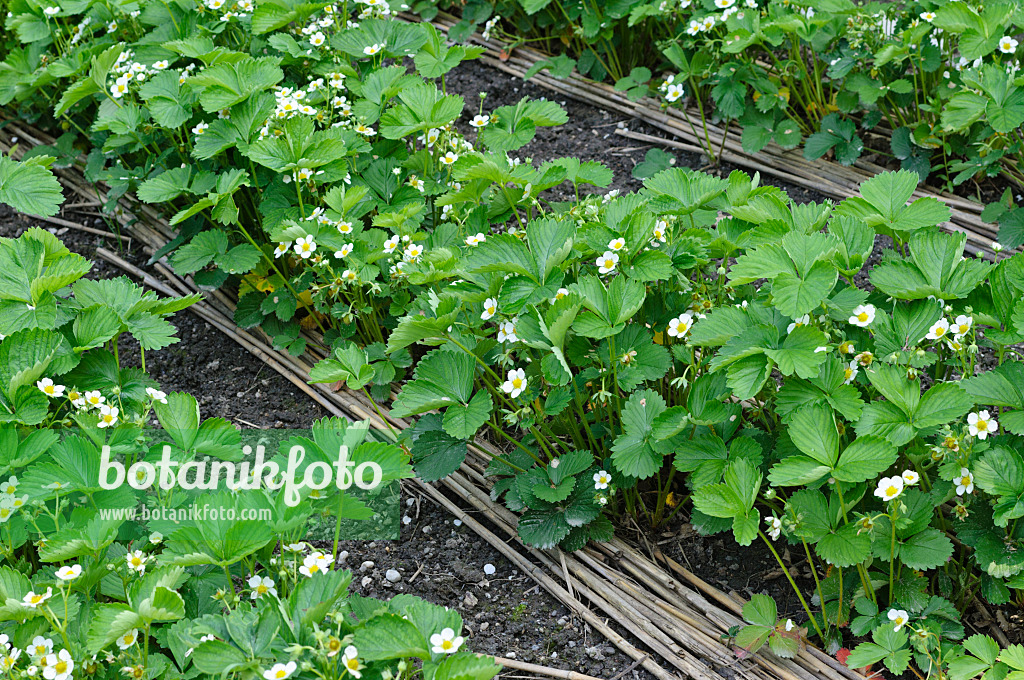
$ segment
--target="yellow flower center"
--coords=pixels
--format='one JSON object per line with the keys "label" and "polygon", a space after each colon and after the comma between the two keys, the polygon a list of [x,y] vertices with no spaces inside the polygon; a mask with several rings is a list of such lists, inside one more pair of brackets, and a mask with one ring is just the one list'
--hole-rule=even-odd
{"label": "yellow flower center", "polygon": [[444,650],[448,650],[452,648],[453,645],[451,640],[444,640],[441,645]]}
{"label": "yellow flower center", "polygon": [[869,315],[865,312],[861,312],[857,317],[859,321],[863,323],[868,321]]}
{"label": "yellow flower center", "polygon": [[512,382],[514,388],[518,389],[519,388],[520,388],[522,384],[522,380],[519,378],[515,378]]}
{"label": "yellow flower center", "polygon": [[980,431],[988,431],[988,421],[983,419],[979,419],[976,424],[977,429]]}
{"label": "yellow flower center", "polygon": [[63,661],[58,661],[54,668],[57,674],[63,674],[67,672],[67,662]]}
{"label": "yellow flower center", "polygon": [[898,494],[898,490],[894,485],[890,485],[886,490],[886,495],[890,497],[894,497]]}
{"label": "yellow flower center", "polygon": [[347,660],[346,665],[349,669],[353,670],[357,670],[359,664],[357,658],[351,658]]}

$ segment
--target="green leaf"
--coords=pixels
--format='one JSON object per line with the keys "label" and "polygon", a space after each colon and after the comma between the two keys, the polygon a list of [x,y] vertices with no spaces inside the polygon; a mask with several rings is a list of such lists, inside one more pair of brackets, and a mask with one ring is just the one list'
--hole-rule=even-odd
{"label": "green leaf", "polygon": [[481,426],[487,421],[490,416],[493,406],[491,398],[488,392],[481,390],[475,394],[468,404],[464,405],[459,404],[448,406],[444,416],[443,423],[444,430],[450,435],[458,439],[472,439]]}
{"label": "green leaf", "polygon": [[234,63],[223,62],[201,70],[186,81],[193,90],[198,90],[200,103],[205,111],[212,113],[229,108],[244,101],[256,93],[268,89],[282,80],[285,76],[279,65],[281,59],[270,57],[255,58],[246,57]]}
{"label": "green leaf", "polygon": [[830,408],[820,405],[812,405],[795,413],[790,421],[788,432],[795,446],[802,452],[821,464],[831,469],[835,468],[839,457],[839,437],[833,413]]}
{"label": "green leaf", "polygon": [[400,659],[408,657],[430,658],[427,641],[414,624],[400,616],[395,614],[381,614],[368,620],[354,632],[353,644],[358,648],[360,657],[369,661]]}
{"label": "green leaf", "polygon": [[438,481],[459,469],[465,458],[468,451],[466,442],[452,437],[444,431],[438,430],[430,430],[419,435],[413,443],[411,450],[412,454],[412,460],[417,477],[426,482]]}
{"label": "green leaf", "polygon": [[922,571],[935,568],[944,564],[953,553],[954,546],[950,540],[943,532],[933,528],[928,528],[913,535],[899,546],[899,558],[907,567]]}
{"label": "green leaf", "polygon": [[6,156],[0,155],[0,202],[10,206],[17,211],[33,215],[51,216],[56,214],[63,200],[63,195],[60,183],[48,168],[54,159],[49,156],[35,156],[20,163]]}

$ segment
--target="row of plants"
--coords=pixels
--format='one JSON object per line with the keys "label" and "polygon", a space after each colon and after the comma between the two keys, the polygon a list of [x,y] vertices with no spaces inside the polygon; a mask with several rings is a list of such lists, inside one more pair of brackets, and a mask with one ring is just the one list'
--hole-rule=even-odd
{"label": "row of plants", "polygon": [[[683,509],[704,533],[731,532],[743,546],[759,540],[778,557],[780,541],[806,554],[816,585],[810,602],[793,582],[806,611],[800,627],[777,621],[760,599],[737,643],[787,654],[812,633],[832,652],[872,634],[853,651],[852,666],[884,661],[894,670],[946,676],[982,662],[1013,669],[1015,649],[988,654],[987,643],[965,641],[959,615],[979,596],[994,604],[1021,602],[1024,473],[1020,344],[1024,339],[1024,255],[1005,253],[995,262],[963,258],[964,237],[939,230],[950,211],[934,198],[908,202],[921,177],[907,170],[879,175],[843,204],[795,204],[782,192],[738,171],[725,179],[674,167],[648,178],[639,194],[593,193],[613,180],[606,166],[576,159],[524,160],[513,156],[533,139],[537,127],[564,124],[566,113],[554,102],[526,100],[494,109],[445,93],[445,75],[478,50],[446,44],[430,25],[396,23],[387,4],[317,5],[268,0],[255,7],[179,0],[112,7],[94,0],[72,6],[12,5],[1,84],[11,113],[62,134],[54,146],[30,151],[81,164],[88,178],[107,183],[111,202],[130,192],[165,211],[179,235],[157,254],[201,286],[238,292],[237,324],[264,329],[280,350],[300,354],[311,340],[331,350],[309,378],[362,391],[393,411],[416,422],[392,439],[422,480],[437,480],[459,468],[472,441],[483,435],[499,448],[490,465],[496,496],[521,515],[520,534],[531,545],[572,549],[607,538],[624,515],[661,527]],[[863,271],[876,246],[886,244],[879,262]],[[570,201],[553,200],[553,189],[569,185]],[[1011,195],[994,217],[1014,214]],[[14,422],[37,425],[9,406]]]}
{"label": "row of plants", "polygon": [[[0,238],[0,339],[0,498],[0,657],[5,675],[16,679],[258,677],[268,680],[295,678],[490,678],[500,670],[493,660],[466,651],[459,613],[403,594],[385,602],[348,593],[352,573],[335,567],[342,519],[370,521],[374,511],[354,493],[336,488],[303,491],[302,503],[290,506],[266,484],[239,493],[208,486],[173,486],[152,492],[135,483],[106,486],[102,460],[123,460],[130,476],[161,459],[202,472],[209,461],[241,463],[246,456],[242,435],[231,422],[217,418],[201,420],[197,399],[184,393],[165,394],[145,371],[145,354],[178,341],[166,317],[193,304],[198,296],[163,300],[124,279],[84,279],[92,264],[69,251],[50,233],[33,227],[16,239]],[[332,461],[339,444],[349,447],[353,463],[372,461],[381,466],[384,485],[413,474],[399,447],[372,439],[368,424],[331,419],[314,423],[307,438],[294,433],[270,448],[270,463],[284,469],[291,446],[302,445],[307,458],[297,472]],[[307,542],[312,520],[321,516],[334,523],[333,553],[316,550]],[[118,355],[130,336],[141,350],[139,368]],[[146,427],[153,418],[161,429]]]}
{"label": "row of plants", "polygon": [[[458,3],[422,0],[411,7],[428,19],[440,9],[456,11],[462,18],[449,35],[461,41],[475,31],[507,41],[510,49],[523,44],[537,45],[554,56],[537,64],[527,76],[545,69],[562,78],[575,70],[597,80],[607,80],[634,100],[649,95],[684,114],[710,161],[715,163],[725,143],[713,144],[707,125],[740,125],[743,149],[755,153],[773,141],[785,149],[801,148],[808,159],[828,156],[848,166],[868,152],[885,157],[891,166],[912,170],[923,179],[950,190],[973,180],[1000,175],[1019,189],[1024,182],[1020,164],[1024,102],[1020,70],[1020,40],[1024,19],[1020,4],[1011,0],[980,3],[972,0],[858,4],[850,0],[629,0],[611,3],[569,3],[558,0],[472,0]],[[999,242],[1012,248],[1024,242],[1020,212],[1000,232]]]}

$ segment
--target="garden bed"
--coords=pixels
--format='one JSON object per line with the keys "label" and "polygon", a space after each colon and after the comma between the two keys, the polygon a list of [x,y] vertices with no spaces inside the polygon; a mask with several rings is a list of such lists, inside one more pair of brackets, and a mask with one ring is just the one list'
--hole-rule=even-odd
{"label": "garden bed", "polygon": [[[188,37],[154,46],[134,24],[32,7],[8,20],[22,41],[43,48],[73,28],[69,58],[44,69],[73,77],[60,103],[27,115],[62,116],[67,134],[10,121],[0,165],[0,201],[48,215],[59,209],[59,187],[39,152],[59,156],[61,179],[85,206],[5,241],[0,435],[26,454],[8,459],[31,495],[18,499],[13,476],[0,499],[6,553],[27,556],[0,581],[8,606],[59,633],[73,653],[139,646],[135,678],[147,675],[151,636],[159,664],[223,676],[243,667],[274,680],[300,673],[297,649],[312,649],[327,675],[406,680],[409,659],[429,677],[493,677],[494,661],[459,651],[465,632],[477,650],[614,677],[775,680],[855,679],[856,669],[883,663],[892,674],[946,672],[952,680],[1024,669],[1024,649],[1007,635],[1024,592],[1023,457],[1024,255],[1002,254],[971,203],[924,193],[914,171],[815,176],[828,164],[789,165],[783,173],[801,187],[818,186],[841,203],[707,161],[685,142],[675,158],[647,146],[678,125],[603,87],[596,90],[611,112],[577,102],[545,100],[533,85],[468,64],[480,51],[446,44],[432,25],[394,22],[386,7],[367,8],[358,26],[337,21],[334,8],[284,8],[266,0],[240,27],[210,40],[177,23],[178,7],[152,2],[140,23]],[[364,510],[343,491],[311,494],[292,511],[292,494],[194,494],[231,509],[273,506],[273,521],[237,523],[97,525],[106,507],[139,500],[131,491],[94,500],[91,467],[107,440],[141,480],[158,445],[142,427],[154,419],[183,460],[236,457],[237,428],[298,427],[326,415],[303,445],[321,460],[353,451],[407,491],[402,542],[326,543],[304,523],[315,512],[337,524]],[[45,603],[54,591],[37,560],[65,563],[54,575],[66,609],[81,595],[98,609],[76,645]],[[87,259],[65,253],[51,234],[61,228],[73,247],[126,272],[164,299],[124,281],[84,281]],[[531,64],[489,46],[484,62],[515,75]],[[763,158],[731,150],[741,166],[768,170],[782,158],[769,148]],[[209,1],[197,20],[216,27],[239,16]],[[11,70],[7,95],[19,96],[40,82]],[[95,46],[74,47],[95,18],[107,26]],[[282,635],[256,651],[245,640],[273,624]],[[392,600],[340,599],[349,586],[341,566],[354,568],[354,591]],[[89,206],[104,206],[117,238],[102,235]],[[74,541],[51,545],[45,513]],[[398,596],[419,592],[468,616]],[[51,439],[45,463],[35,464],[31,446]],[[10,214],[4,233],[20,233],[25,218]],[[538,80],[557,92],[580,94],[549,78]],[[37,149],[14,151],[12,132]],[[103,565],[109,547],[121,570]]]}
{"label": "garden bed", "polygon": [[[342,541],[345,557],[337,561],[337,568],[353,571],[353,593],[385,599],[408,592],[462,612],[474,651],[601,678],[619,677],[646,680],[653,677],[605,640],[483,540],[412,485],[406,485],[403,494],[401,539],[397,541]],[[181,341],[161,351],[147,354],[147,369],[167,392],[187,392],[196,396],[204,417],[225,418],[240,428],[306,428],[329,412],[252,354],[223,335],[221,331],[188,311],[181,311],[171,319]],[[49,223],[0,205],[0,237],[17,238],[28,228],[40,226],[52,232],[72,251],[95,261],[90,277],[109,278],[125,275],[123,270],[94,255],[98,247],[116,250],[126,261],[143,268],[149,258],[136,238],[116,239],[101,217],[74,209],[62,212],[61,219],[112,234],[109,238]],[[138,362],[138,343],[127,337],[121,343],[122,357],[132,365]],[[400,573],[400,580],[393,583],[386,576],[391,569]],[[509,668],[507,674],[534,677],[528,672]],[[331,548],[330,540],[312,541],[319,548]],[[494,566],[494,575],[484,574],[485,564]]]}

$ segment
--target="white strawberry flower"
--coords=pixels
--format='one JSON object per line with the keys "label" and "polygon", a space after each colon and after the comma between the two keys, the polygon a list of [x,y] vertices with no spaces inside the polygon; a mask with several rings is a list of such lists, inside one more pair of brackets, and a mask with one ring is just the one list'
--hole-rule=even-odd
{"label": "white strawberry flower", "polygon": [[369,46],[363,48],[363,54],[367,56],[373,56],[377,54],[382,51],[383,45],[376,43]]}
{"label": "white strawberry flower", "polygon": [[564,297],[568,295],[569,293],[568,289],[563,287],[564,288],[559,288],[556,292],[555,297],[551,299],[551,303],[553,304]]}
{"label": "white strawberry flower", "polygon": [[873,305],[867,304],[857,306],[849,318],[849,323],[860,327],[868,327],[875,319],[876,309]]}
{"label": "white strawberry flower", "polygon": [[53,380],[49,378],[43,378],[37,382],[37,388],[49,397],[56,398],[62,397],[66,386],[55,384]]}
{"label": "white strawberry flower", "polygon": [[476,234],[467,236],[465,240],[466,245],[473,247],[480,244],[486,241],[486,236],[482,233],[478,233]]}
{"label": "white strawberry flower", "polygon": [[927,11],[923,12],[919,15],[922,20],[929,23],[933,22],[937,15],[933,12]]}
{"label": "white strawberry flower", "polygon": [[277,591],[275,587],[275,583],[271,578],[254,575],[246,582],[251,591],[250,599],[259,599],[266,595],[270,595],[277,596]]}
{"label": "white strawberry flower", "polygon": [[317,246],[312,236],[307,236],[296,239],[293,249],[302,259],[309,259],[316,250]]}
{"label": "white strawberry flower", "polygon": [[122,650],[127,650],[135,644],[138,638],[138,629],[133,629],[119,636],[116,640],[117,647]]}
{"label": "white strawberry flower", "polygon": [[904,486],[904,479],[900,476],[894,476],[892,477],[885,477],[879,480],[878,485],[874,493],[875,496],[885,501],[890,501],[896,498],[903,492]]}
{"label": "white strawberry flower", "polygon": [[72,565],[66,565],[59,568],[55,573],[56,576],[63,581],[71,581],[76,579],[82,574],[82,567],[78,564],[74,564]]}
{"label": "white strawberry flower", "polygon": [[345,258],[353,251],[354,247],[354,243],[347,243],[342,246],[340,250],[335,253],[335,257],[339,259]]}
{"label": "white strawberry flower", "polygon": [[950,325],[949,331],[957,337],[961,337],[967,334],[971,329],[973,322],[973,318],[966,315],[958,315],[955,320],[954,323]]}
{"label": "white strawberry flower", "polygon": [[484,308],[480,318],[485,321],[492,318],[496,314],[497,308],[497,298],[487,298],[484,303]]}
{"label": "white strawberry flower", "polygon": [[263,673],[264,680],[285,680],[295,673],[297,666],[296,661],[290,661],[286,663],[278,663],[274,665],[268,670]]}
{"label": "white strawberry flower", "polygon": [[887,614],[888,619],[894,624],[894,632],[899,632],[902,628],[909,620],[909,616],[908,612],[904,610],[890,609]]}
{"label": "white strawberry flower", "polygon": [[52,588],[48,587],[45,593],[35,593],[34,591],[30,591],[25,595],[23,597],[22,603],[31,608],[37,608],[51,598],[53,593]]}
{"label": "white strawberry flower", "polygon": [[396,235],[384,241],[383,252],[389,254],[393,253],[397,248],[401,239]]}
{"label": "white strawberry flower", "polygon": [[343,220],[337,223],[336,227],[339,233],[344,235],[351,234],[354,228],[352,222]]}
{"label": "white strawberry flower", "polygon": [[782,523],[780,519],[774,516],[765,517],[765,522],[768,528],[767,533],[772,540],[777,540],[781,533],[782,527]]}
{"label": "white strawberry flower", "polygon": [[514,321],[511,320],[500,323],[497,337],[499,342],[508,342],[513,343],[518,341],[518,337],[516,335]]}
{"label": "white strawberry flower", "polygon": [[343,271],[341,278],[345,281],[350,283],[358,281],[358,274],[355,270],[347,269]]}
{"label": "white strawberry flower", "polygon": [[985,410],[969,414],[968,419],[969,431],[972,436],[976,437],[980,440],[985,440],[989,435],[998,431],[998,423],[995,418],[991,417],[989,411]]}
{"label": "white strawberry flower", "polygon": [[0,484],[0,493],[8,495],[12,495],[16,493],[17,490],[18,480],[16,476],[10,476],[7,481]]}
{"label": "white strawberry flower", "polygon": [[289,244],[284,242],[279,242],[274,251],[274,256],[276,260],[286,254],[289,250]]}
{"label": "white strawberry flower", "polygon": [[998,46],[1001,53],[1008,54],[1013,54],[1016,50],[1020,42],[1009,36],[1003,36],[999,41]]}
{"label": "white strawberry flower", "polygon": [[360,670],[363,666],[358,659],[358,651],[355,646],[349,645],[345,649],[341,659],[343,666],[349,675],[358,680],[361,676]]}
{"label": "white strawberry flower", "polygon": [[952,481],[955,486],[956,484],[956,494],[962,497],[965,493],[969,495],[974,492],[974,481],[973,474],[966,468],[961,468],[959,477],[954,478]]}
{"label": "white strawberry flower", "polygon": [[470,125],[478,129],[486,126],[490,121],[490,115],[480,115],[478,114],[470,121]]}
{"label": "white strawberry flower", "polygon": [[141,550],[136,550],[126,555],[126,562],[129,570],[138,572],[140,576],[144,574],[146,569],[146,565],[149,559]]}
{"label": "white strawberry flower", "polygon": [[75,666],[73,659],[67,649],[62,649],[58,654],[48,654],[40,665],[43,666],[43,678],[46,680],[68,680],[72,675]]}
{"label": "white strawberry flower", "polygon": [[450,166],[455,163],[458,159],[458,155],[451,151],[447,151],[440,159],[440,162],[446,166]]}
{"label": "white strawberry flower", "polygon": [[146,390],[147,395],[155,402],[159,402],[163,404],[167,404],[167,394],[157,389],[151,387],[147,387]]}
{"label": "white strawberry flower", "polygon": [[608,246],[608,250],[618,252],[616,251],[624,250],[626,246],[626,241],[622,238],[616,238],[609,242]]}
{"label": "white strawberry flower", "polygon": [[907,469],[909,470],[904,470],[901,476],[906,486],[914,486],[918,484],[920,480],[920,476],[917,471]]}
{"label": "white strawberry flower", "polygon": [[611,475],[605,469],[593,474],[593,478],[595,490],[602,490],[607,489],[612,480]]}
{"label": "white strawberry flower", "polygon": [[788,325],[787,333],[791,333],[797,328],[810,324],[810,318],[809,314],[805,314]]}
{"label": "white strawberry flower", "polygon": [[650,244],[654,247],[658,247],[659,244],[666,242],[666,236],[668,225],[667,220],[657,220],[656,224],[653,230],[653,238]]}
{"label": "white strawberry flower", "polygon": [[855,360],[849,363],[849,365],[844,368],[844,384],[851,384],[856,378],[859,372],[859,366]]}
{"label": "white strawberry flower", "polygon": [[423,247],[418,244],[410,244],[405,248],[404,259],[408,262],[416,262],[423,253]]}
{"label": "white strawberry flower", "polygon": [[119,417],[119,409],[116,407],[112,407],[106,404],[104,404],[99,407],[100,411],[99,421],[97,425],[98,428],[102,429],[116,425]]}
{"label": "white strawberry flower", "polygon": [[60,13],[61,9],[57,6],[53,6],[49,7],[45,7],[43,11],[46,16],[54,16]]}
{"label": "white strawberry flower", "polygon": [[666,100],[670,102],[674,102],[682,98],[685,93],[684,87],[680,84],[670,84],[667,89],[665,96]]}
{"label": "white strawberry flower", "polygon": [[518,397],[524,390],[527,384],[527,381],[524,369],[519,368],[510,370],[507,375],[507,380],[502,386],[503,391],[511,396],[513,399]]}
{"label": "white strawberry flower", "polygon": [[602,256],[598,258],[596,263],[601,274],[606,274],[614,271],[620,258],[616,253],[609,250],[605,252]]}
{"label": "white strawberry flower", "polygon": [[668,326],[667,332],[670,337],[685,337],[689,332],[692,326],[692,313],[685,313],[670,320]]}
{"label": "white strawberry flower", "polygon": [[41,635],[37,635],[33,639],[30,645],[25,650],[28,655],[34,659],[40,659],[52,653],[53,647],[53,643],[52,639],[46,638]]}
{"label": "white strawberry flower", "polygon": [[431,636],[430,641],[432,648],[432,652],[438,654],[453,654],[457,652],[463,643],[464,640],[462,636],[456,636],[455,631],[451,628],[444,628],[440,634],[435,634]]}
{"label": "white strawberry flower", "polygon": [[949,322],[946,318],[941,318],[932,325],[925,337],[931,340],[938,340],[943,338],[948,334],[950,326]]}
{"label": "white strawberry flower", "polygon": [[196,126],[192,128],[192,133],[196,135],[201,135],[209,128],[209,124],[205,122],[199,122]]}
{"label": "white strawberry flower", "polygon": [[323,45],[326,41],[326,37],[323,33],[318,31],[309,37],[309,41],[313,46],[318,47]]}

